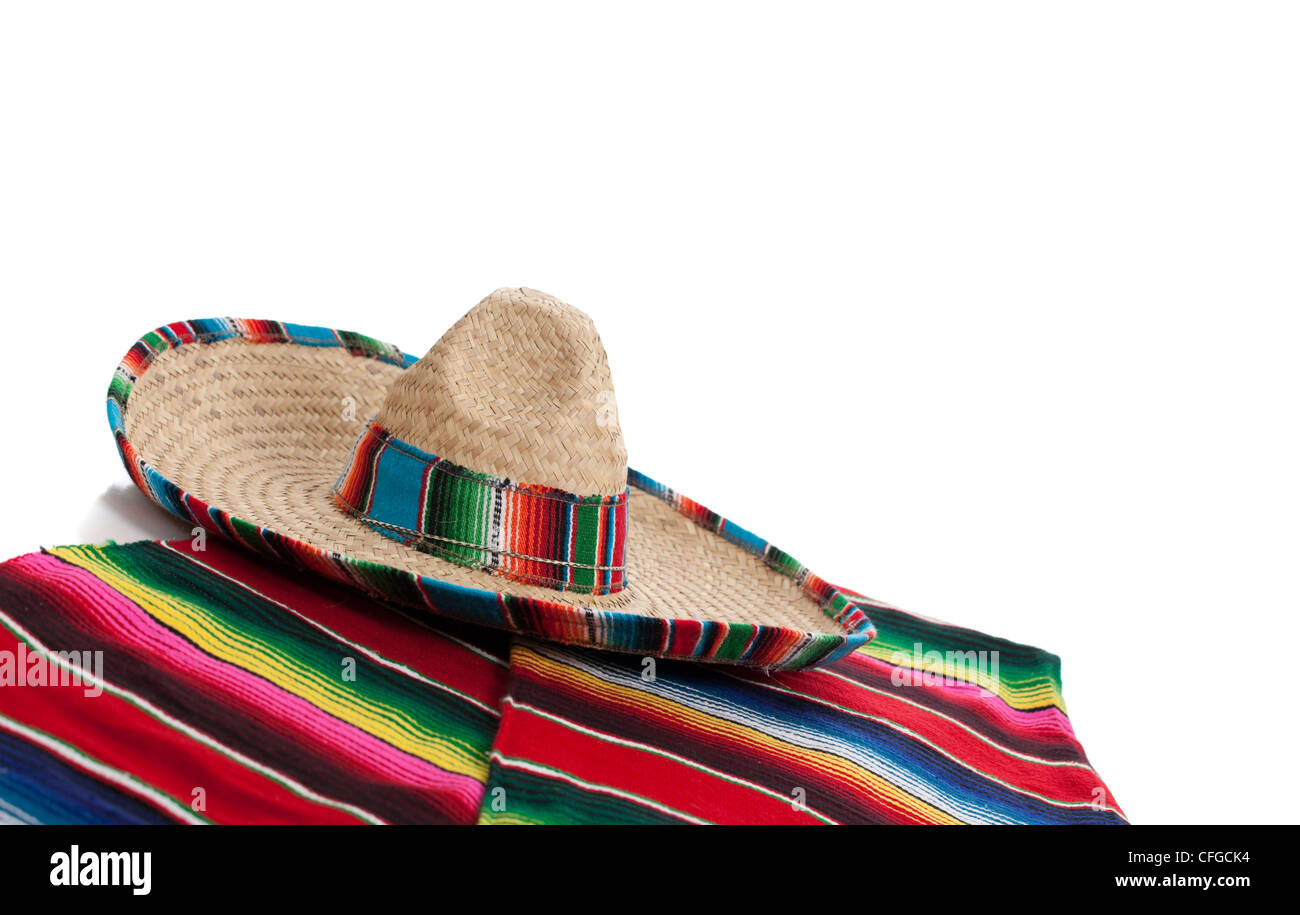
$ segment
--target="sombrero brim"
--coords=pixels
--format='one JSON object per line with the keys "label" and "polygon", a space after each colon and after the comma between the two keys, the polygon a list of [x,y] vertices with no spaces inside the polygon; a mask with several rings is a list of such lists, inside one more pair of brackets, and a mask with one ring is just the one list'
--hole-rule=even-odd
{"label": "sombrero brim", "polygon": [[274,321],[219,318],[177,322],[137,340],[118,368],[109,389],[108,416],[125,466],[143,492],[169,512],[257,551],[357,586],[377,596],[447,616],[549,640],[648,655],[780,669],[804,668],[842,656],[871,640],[870,605],[831,586],[774,546],[638,472],[630,470],[627,545],[628,586],[616,595],[592,596],[520,584],[404,546],[338,509],[331,492],[365,421],[376,413],[392,383],[416,358],[360,334]]}

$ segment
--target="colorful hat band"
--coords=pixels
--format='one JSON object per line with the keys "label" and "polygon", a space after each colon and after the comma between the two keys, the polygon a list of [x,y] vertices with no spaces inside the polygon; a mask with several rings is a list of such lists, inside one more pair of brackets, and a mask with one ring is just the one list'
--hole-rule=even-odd
{"label": "colorful hat band", "polygon": [[518,582],[596,595],[615,593],[627,586],[624,561],[628,491],[615,496],[582,496],[547,486],[520,483],[467,469],[411,446],[371,421],[355,445],[350,463],[333,490],[338,506],[389,537],[462,566],[482,569]]}

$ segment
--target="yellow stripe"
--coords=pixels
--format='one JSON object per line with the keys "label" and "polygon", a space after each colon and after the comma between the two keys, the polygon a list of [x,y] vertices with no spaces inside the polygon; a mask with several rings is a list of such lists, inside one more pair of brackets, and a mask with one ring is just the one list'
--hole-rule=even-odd
{"label": "yellow stripe", "polygon": [[499,812],[490,811],[486,805],[477,820],[478,825],[546,825],[544,820],[530,818],[522,815],[503,811]]}
{"label": "yellow stripe", "polygon": [[[994,693],[1011,707],[1018,710],[1029,710],[1054,706],[1066,713],[1064,701],[1058,686],[1052,679],[1045,677],[1035,677],[1025,680],[1014,681],[1000,676]],[[897,663],[899,653],[906,653],[903,649],[874,641],[857,650],[877,660],[916,671],[918,675],[939,675],[936,668]],[[943,677],[970,683],[970,678],[961,675],[968,671],[959,665],[944,663]],[[971,683],[977,686],[984,686],[978,683]]]}
{"label": "yellow stripe", "polygon": [[92,549],[58,547],[49,552],[89,572],[145,610],[150,615],[210,655],[262,677],[328,713],[371,734],[393,746],[447,771],[485,781],[488,769],[487,758],[477,748],[421,727],[404,711],[371,701],[359,705],[357,694],[342,687],[339,682],[296,666],[291,658],[265,644],[247,638],[208,613],[200,605],[144,587]]}
{"label": "yellow stripe", "polygon": [[616,706],[633,715],[639,711],[652,710],[687,728],[743,744],[757,756],[788,760],[800,767],[817,769],[821,773],[846,784],[853,794],[866,796],[877,805],[900,809],[921,822],[936,824],[959,824],[959,820],[942,810],[909,794],[886,779],[832,753],[792,745],[759,730],[722,719],[662,697],[601,679],[593,675],[545,657],[517,642],[510,660],[521,669],[552,680],[568,683],[583,693],[599,695],[601,703]]}

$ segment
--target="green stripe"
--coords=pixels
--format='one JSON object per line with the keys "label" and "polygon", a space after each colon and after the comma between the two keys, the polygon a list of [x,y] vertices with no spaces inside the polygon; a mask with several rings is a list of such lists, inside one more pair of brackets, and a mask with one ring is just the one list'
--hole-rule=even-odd
{"label": "green stripe", "polygon": [[[357,726],[365,729],[368,719],[378,719],[429,744],[443,747],[449,752],[476,765],[484,765],[496,728],[497,716],[366,657],[239,584],[205,570],[175,552],[153,543],[98,549],[99,558],[145,587],[184,602],[192,621],[225,643],[234,637],[240,646],[293,670],[303,698],[311,701],[326,690],[359,710]],[[344,681],[341,675],[344,656],[356,660],[356,681]]]}
{"label": "green stripe", "polygon": [[[296,795],[331,808],[346,812],[366,822],[383,823],[376,815],[359,807],[318,794],[280,772],[240,753],[184,722],[167,714],[141,697],[108,681],[100,681],[105,691],[129,703],[159,722],[282,786]],[[0,623],[35,649],[44,650],[44,646],[0,610]],[[93,547],[81,548],[66,548],[70,551],[95,551]]]}
{"label": "green stripe", "polygon": [[738,660],[745,649],[753,638],[757,627],[752,624],[730,624],[728,633],[719,647],[715,657],[719,660]]}
{"label": "green stripe", "polygon": [[[575,563],[594,565],[602,564],[602,557],[596,553],[600,536],[600,509],[601,497],[597,495],[587,498],[572,507],[572,513],[575,542],[572,558]],[[573,567],[572,572],[572,581],[580,588],[589,590],[596,585],[596,570]]]}
{"label": "green stripe", "polygon": [[110,384],[108,392],[108,398],[116,400],[119,404],[123,404],[127,401],[133,386],[124,373],[120,372],[115,372]]}
{"label": "green stripe", "polygon": [[[565,773],[548,768],[546,773],[504,766],[494,758],[489,774],[480,820],[482,824],[517,822],[521,820],[534,823],[561,825],[662,825],[683,823],[683,819],[629,798],[588,790],[567,780]],[[493,809],[504,804],[504,810]]]}
{"label": "green stripe", "polygon": [[913,655],[919,642],[922,653],[935,651],[947,656],[948,652],[998,652],[999,681],[1013,692],[1044,692],[1054,696],[1054,702],[1064,709],[1061,693],[1060,658],[1049,652],[968,629],[925,620],[891,608],[866,606],[877,632],[875,639],[860,650],[874,657],[888,661],[896,654]]}

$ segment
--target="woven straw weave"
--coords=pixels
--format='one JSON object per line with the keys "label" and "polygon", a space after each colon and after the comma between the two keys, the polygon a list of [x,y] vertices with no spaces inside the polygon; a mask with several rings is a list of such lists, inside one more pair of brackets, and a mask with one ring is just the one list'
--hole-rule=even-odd
{"label": "woven straw weave", "polygon": [[403,441],[462,466],[527,483],[540,484],[583,495],[617,495],[627,486],[627,455],[612,404],[613,388],[605,352],[590,317],[548,295],[527,289],[508,289],[495,292],[456,323],[421,360],[401,375],[378,412],[377,423]]}
{"label": "woven straw weave", "polygon": [[588,317],[532,290],[500,290],[455,325],[421,362],[407,369],[333,348],[228,340],[161,351],[135,384],[123,421],[131,442],[158,472],[189,493],[240,518],[317,547],[460,585],[559,603],[659,617],[761,624],[835,636],[845,633],[794,581],[645,492],[630,491],[626,553],[629,586],[618,594],[593,596],[516,583],[431,556],[385,537],[337,508],[330,493],[364,425],[371,417],[418,447],[481,471],[585,494],[621,492],[627,482],[626,457],[619,428],[607,407],[612,386],[603,348]]}

